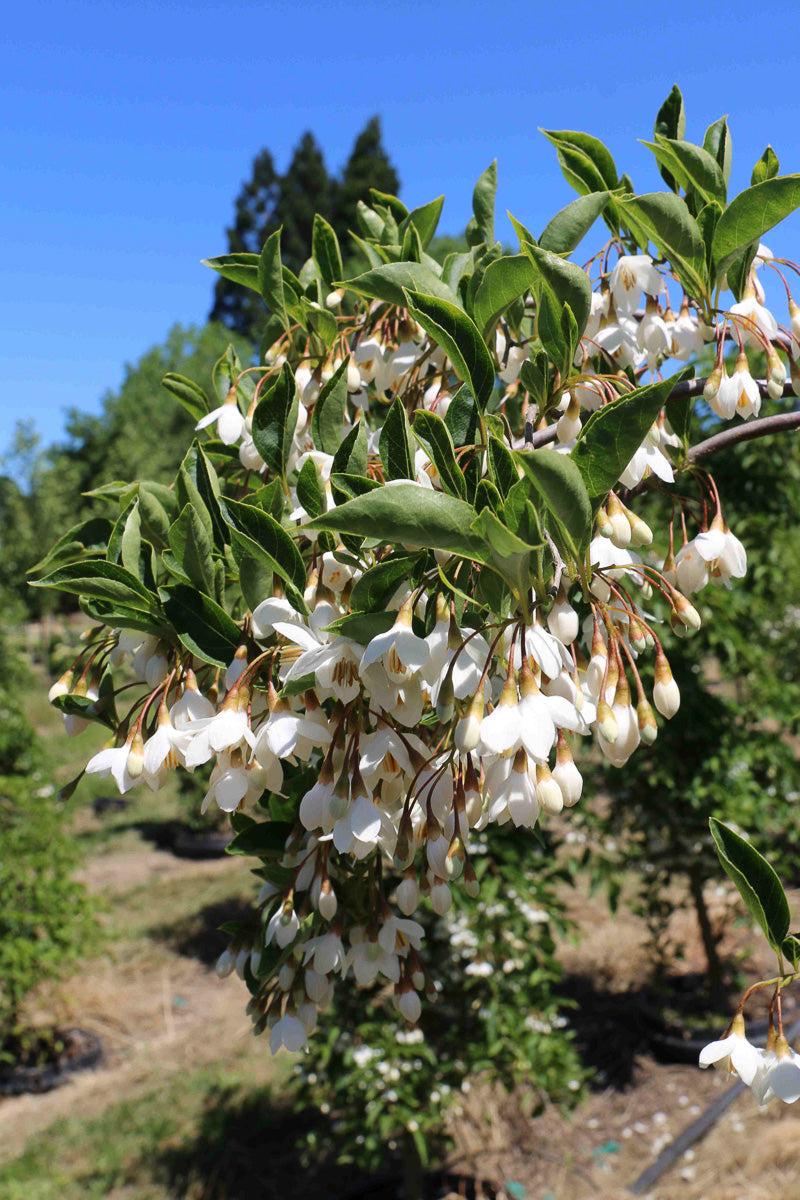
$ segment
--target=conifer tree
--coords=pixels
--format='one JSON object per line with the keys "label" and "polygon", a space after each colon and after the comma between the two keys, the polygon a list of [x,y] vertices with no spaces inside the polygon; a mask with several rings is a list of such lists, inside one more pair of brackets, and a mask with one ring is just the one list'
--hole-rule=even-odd
{"label": "conifer tree", "polygon": [[400,181],[383,145],[380,118],[373,116],[358,136],[339,180],[334,187],[333,219],[332,224],[344,249],[348,245],[347,232],[351,229],[357,229],[356,214],[358,201],[370,202],[370,188],[395,196],[399,192]]}

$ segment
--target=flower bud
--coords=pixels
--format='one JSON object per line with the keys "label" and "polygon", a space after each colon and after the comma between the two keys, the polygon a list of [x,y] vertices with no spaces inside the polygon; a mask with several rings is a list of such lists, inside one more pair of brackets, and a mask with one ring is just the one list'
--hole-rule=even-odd
{"label": "flower bud", "polygon": [[479,882],[471,862],[468,861],[465,867],[464,874],[464,889],[467,895],[472,898],[476,898],[479,893]]}
{"label": "flower bud", "polygon": [[317,1010],[316,1005],[306,1002],[297,1009],[297,1016],[307,1035],[310,1035],[315,1029],[317,1022]]}
{"label": "flower bud", "polygon": [[612,537],[613,529],[606,508],[601,506],[598,511],[597,516],[597,521],[598,531],[601,536],[608,537]]}
{"label": "flower bud", "polygon": [[597,723],[598,729],[602,736],[607,742],[612,743],[616,741],[618,733],[618,729],[616,719],[604,696],[599,701],[597,707]]}
{"label": "flower bud", "polygon": [[794,337],[800,342],[800,306],[790,297],[788,303],[790,317],[791,329]]}
{"label": "flower bud", "polygon": [[565,645],[571,644],[578,637],[579,627],[579,619],[576,611],[562,594],[557,599],[547,617],[548,630]]}
{"label": "flower bud", "polygon": [[233,972],[236,960],[235,956],[230,948],[226,948],[219,957],[215,965],[215,969],[216,973],[219,978],[224,978],[228,976]]}
{"label": "flower bud", "polygon": [[73,675],[73,671],[70,667],[52,686],[48,693],[48,700],[51,704],[56,698],[70,693],[70,687]]}
{"label": "flower bud", "polygon": [[463,755],[475,750],[479,742],[484,708],[483,690],[479,689],[472,701],[466,715],[458,721],[454,734],[454,743],[459,753]]}
{"label": "flower bud", "polygon": [[575,764],[569,747],[563,735],[559,730],[558,744],[556,758],[556,765],[552,773],[553,778],[560,788],[565,806],[572,807],[578,802],[582,793],[583,779]]}
{"label": "flower bud", "polygon": [[792,390],[795,396],[800,396],[800,361],[795,361],[794,359],[790,359],[790,373]]}
{"label": "flower bud", "polygon": [[332,309],[339,306],[344,296],[344,289],[338,287],[326,295],[325,304],[328,309]]}
{"label": "flower bud", "polygon": [[657,737],[658,730],[656,721],[651,707],[643,696],[637,704],[637,721],[641,740],[644,745],[648,746],[653,744]]}
{"label": "flower bud", "polygon": [[295,968],[289,963],[284,963],[281,967],[278,973],[278,985],[282,991],[287,992],[291,989],[295,979]]}
{"label": "flower bud", "polygon": [[635,546],[648,546],[652,544],[653,540],[653,532],[647,523],[635,514],[627,510],[627,516],[631,526],[631,544]]}
{"label": "flower bud", "polygon": [[624,508],[614,492],[610,492],[607,509],[612,532],[610,536],[613,544],[619,548],[624,549],[630,544],[632,533],[632,527]]}
{"label": "flower bud", "polygon": [[421,1003],[418,993],[409,987],[401,991],[398,1002],[398,1009],[408,1022],[413,1024],[417,1022],[421,1013]]}
{"label": "flower bud", "polygon": [[672,674],[669,664],[663,652],[660,648],[656,658],[655,669],[655,683],[653,691],[653,701],[658,712],[667,719],[671,719],[678,711],[680,704],[680,692]]}
{"label": "flower bud", "polygon": [[767,384],[767,391],[772,399],[780,399],[783,394],[783,390],[786,379],[786,368],[772,346],[767,357],[767,369],[768,373]]}
{"label": "flower bud", "polygon": [[330,881],[326,878],[322,883],[320,891],[318,906],[318,910],[320,914],[325,920],[330,922],[334,917],[338,907],[338,903],[336,895],[332,888]]}
{"label": "flower bud", "polygon": [[403,915],[409,916],[416,911],[419,904],[419,891],[413,869],[409,869],[396,890],[396,902]]}
{"label": "flower bud", "polygon": [[707,403],[711,403],[716,397],[719,391],[723,373],[723,368],[721,364],[714,368],[705,383],[703,393],[704,398]]}
{"label": "flower bud", "polygon": [[144,769],[144,749],[143,740],[140,731],[137,729],[130,740],[130,748],[127,763],[127,770],[130,776],[137,779],[142,773]]}
{"label": "flower bud", "polygon": [[673,590],[672,595],[672,599],[675,606],[675,610],[681,622],[689,629],[696,631],[702,626],[702,620],[698,611],[679,591]]}
{"label": "flower bud", "polygon": [[430,895],[431,902],[434,912],[440,916],[444,916],[450,909],[452,902],[452,897],[450,888],[446,882],[437,878],[431,888]]}
{"label": "flower bud", "polygon": [[564,804],[563,795],[547,764],[536,764],[536,796],[541,808],[555,816],[562,811]]}
{"label": "flower bud", "polygon": [[310,967],[306,967],[304,975],[305,992],[314,1003],[321,1003],[326,994],[328,987],[328,978],[323,974],[318,972]]}

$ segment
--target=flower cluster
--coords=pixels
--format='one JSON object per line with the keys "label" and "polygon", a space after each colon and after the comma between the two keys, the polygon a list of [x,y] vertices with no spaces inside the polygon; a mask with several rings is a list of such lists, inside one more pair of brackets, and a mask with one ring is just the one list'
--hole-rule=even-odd
{"label": "flower cluster", "polygon": [[776,1097],[786,1103],[793,1103],[800,1099],[800,1055],[792,1050],[782,1032],[777,1034],[771,1023],[767,1045],[764,1049],[751,1044],[746,1037],[743,1016],[738,1012],[724,1037],[708,1044],[700,1053],[699,1065],[704,1068],[717,1064],[740,1079],[753,1093],[760,1106],[765,1104]]}
{"label": "flower cluster", "polygon": [[[255,1031],[269,1030],[270,1048],[301,1049],[342,978],[365,987],[381,979],[407,1023],[418,1020],[427,984],[419,906],[447,914],[455,885],[473,895],[479,886],[471,858],[475,835],[500,824],[526,831],[579,802],[583,781],[572,750],[587,736],[616,768],[657,735],[657,717],[674,717],[681,701],[658,630],[667,620],[680,637],[701,624],[690,596],[711,581],[726,584],[746,571],[745,551],[727,527],[713,477],[690,461],[686,419],[672,421],[672,401],[687,393],[687,371],[662,379],[667,360],[685,361],[716,340],[719,371],[726,337],[768,349],[770,394],[783,389],[780,331],[760,299],[757,258],[738,304],[716,311],[704,280],[653,260],[625,226],[584,269],[520,236],[525,273],[498,252],[480,202],[468,252],[440,266],[423,251],[439,213],[435,204],[408,214],[397,200],[392,208],[362,206],[369,271],[342,286],[335,234],[319,218],[306,283],[281,269],[261,363],[244,367],[231,351],[215,372],[219,404],[187,381],[170,384],[210,440],[192,446],[171,489],[143,483],[121,494],[103,560],[72,531],[55,546],[43,585],[75,591],[95,625],[78,660],[50,692],[73,733],[86,718],[106,721],[115,736],[85,767],[127,791],[142,783],[157,790],[173,770],[212,766],[205,802],[233,815],[234,851],[260,858],[259,920],[236,929],[217,970],[246,978]],[[631,507],[638,490],[671,485],[680,469],[697,492],[673,493],[667,547],[658,552],[653,530]],[[115,703],[132,697],[113,677],[120,670],[141,685],[121,719]],[[685,288],[678,315],[660,303],[677,280]],[[253,270],[280,259],[276,233]],[[243,256],[210,264],[241,278]],[[675,553],[675,522],[684,542]]]}

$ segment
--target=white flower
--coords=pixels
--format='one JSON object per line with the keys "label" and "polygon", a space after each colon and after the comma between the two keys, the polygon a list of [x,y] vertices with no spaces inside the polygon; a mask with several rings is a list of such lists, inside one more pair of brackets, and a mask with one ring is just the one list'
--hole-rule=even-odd
{"label": "white flower", "polygon": [[411,626],[411,611],[409,605],[403,605],[393,626],[383,634],[379,634],[370,641],[362,656],[359,669],[363,678],[366,667],[381,661],[389,679],[396,684],[404,683],[427,664],[430,652],[427,642],[413,633]]}
{"label": "white flower", "polygon": [[275,631],[301,648],[301,653],[283,677],[287,683],[307,675],[314,674],[321,700],[331,695],[346,703],[354,699],[360,691],[359,666],[363,650],[359,644],[347,638],[336,635],[329,641],[324,631],[316,633],[299,624],[277,621],[274,626]]}
{"label": "white flower", "polygon": [[277,622],[299,624],[302,619],[296,611],[286,599],[279,597],[269,597],[260,603],[252,613],[251,624],[253,635],[257,640],[262,641],[267,639],[273,631]]}
{"label": "white flower", "polygon": [[289,1052],[297,1053],[306,1048],[308,1044],[307,1034],[303,1024],[297,1016],[287,1013],[279,1019],[270,1031],[269,1046],[271,1054],[276,1054],[281,1047],[285,1047]]}
{"label": "white flower", "polygon": [[739,1013],[732,1023],[730,1032],[724,1038],[711,1042],[700,1051],[699,1066],[705,1068],[713,1064],[719,1064],[736,1073],[747,1086],[751,1085],[756,1076],[760,1062],[759,1050],[748,1042],[745,1036],[743,1018]]}
{"label": "white flower", "polygon": [[216,420],[218,437],[227,445],[231,445],[237,442],[245,432],[245,419],[238,408],[235,393],[230,399],[226,399],[225,403],[207,414],[196,424],[195,429],[199,431],[205,428]]}
{"label": "white flower", "polygon": [[131,738],[123,746],[107,748],[100,751],[91,758],[85,768],[87,774],[97,774],[101,777],[112,776],[120,793],[123,794],[142,781],[144,766],[142,750],[137,753],[133,748]]}
{"label": "white flower", "polygon": [[665,482],[673,482],[674,478],[672,466],[669,460],[663,453],[659,446],[660,436],[656,425],[653,428],[638,449],[620,477],[620,481],[626,488],[633,488],[652,473]]}
{"label": "white flower", "polygon": [[710,529],[701,533],[681,548],[675,559],[675,564],[680,590],[690,593],[701,590],[711,578],[730,588],[730,578],[743,578],[746,573],[747,561],[746,552],[741,542],[715,518]]}
{"label": "white flower", "polygon": [[300,927],[299,919],[294,909],[287,910],[283,907],[279,907],[268,922],[265,934],[265,945],[269,945],[273,939],[282,950],[292,942],[293,942]]}
{"label": "white flower", "polygon": [[162,701],[158,711],[157,729],[144,745],[144,768],[150,775],[156,775],[164,764],[174,768],[183,760],[183,754],[191,739],[191,735],[178,729],[173,724],[170,715]]}
{"label": "white flower", "polygon": [[651,297],[657,297],[667,289],[665,283],[659,272],[653,265],[652,258],[647,254],[621,256],[612,270],[609,283],[616,307],[621,312],[629,314],[635,309],[642,291]]}
{"label": "white flower", "polygon": [[755,294],[747,295],[743,300],[731,306],[729,314],[742,318],[736,323],[746,344],[763,350],[763,337],[768,341],[773,341],[778,335],[778,324],[773,314],[759,302]]}
{"label": "white flower", "polygon": [[170,720],[173,727],[178,731],[185,731],[195,721],[212,717],[215,712],[213,704],[199,692],[194,672],[190,670],[187,674],[183,692],[170,711]]}

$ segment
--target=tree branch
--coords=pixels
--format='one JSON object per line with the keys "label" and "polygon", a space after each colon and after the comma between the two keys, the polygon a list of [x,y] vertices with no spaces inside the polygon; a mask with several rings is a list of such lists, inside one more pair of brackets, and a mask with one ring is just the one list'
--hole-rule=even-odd
{"label": "tree branch", "polygon": [[793,411],[755,420],[720,432],[690,448],[688,454],[689,461],[696,462],[739,442],[747,441],[781,432],[800,428],[800,408]]}

